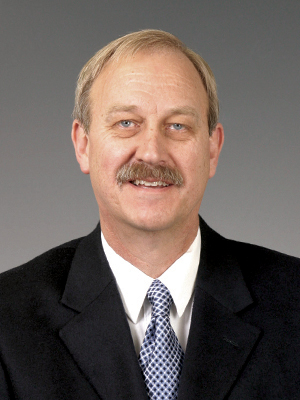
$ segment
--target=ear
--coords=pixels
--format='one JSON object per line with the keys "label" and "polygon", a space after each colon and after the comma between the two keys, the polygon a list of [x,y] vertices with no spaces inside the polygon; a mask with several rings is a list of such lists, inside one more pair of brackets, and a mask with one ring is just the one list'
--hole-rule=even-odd
{"label": "ear", "polygon": [[75,150],[76,157],[79,164],[82,172],[86,174],[89,174],[89,137],[88,135],[85,131],[81,124],[78,120],[74,120],[73,122],[71,135],[73,143]]}
{"label": "ear", "polygon": [[218,162],[219,157],[224,141],[224,131],[223,126],[219,123],[218,123],[215,129],[212,133],[209,139],[210,143],[209,145],[210,147],[210,169],[209,178],[212,178],[215,174]]}

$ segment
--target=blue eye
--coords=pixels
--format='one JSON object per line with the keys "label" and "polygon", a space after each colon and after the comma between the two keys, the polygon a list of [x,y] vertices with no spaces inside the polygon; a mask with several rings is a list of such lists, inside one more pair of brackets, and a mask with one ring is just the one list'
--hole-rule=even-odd
{"label": "blue eye", "polygon": [[120,123],[121,126],[125,128],[127,128],[131,126],[132,122],[128,120],[122,120]]}
{"label": "blue eye", "polygon": [[172,125],[175,130],[181,130],[183,127],[183,125],[178,123],[175,123],[173,124]]}

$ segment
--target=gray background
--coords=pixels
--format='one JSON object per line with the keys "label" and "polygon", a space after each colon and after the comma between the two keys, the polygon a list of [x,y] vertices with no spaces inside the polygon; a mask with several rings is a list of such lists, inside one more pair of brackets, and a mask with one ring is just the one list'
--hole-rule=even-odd
{"label": "gray background", "polygon": [[0,0],[0,27],[1,87],[0,128],[1,132],[0,161],[1,194],[0,213],[0,269],[5,270],[24,262],[52,247],[68,240],[88,233],[97,224],[98,212],[88,177],[80,172],[70,140],[71,118],[75,81],[82,66],[98,49],[117,37],[132,31],[148,28],[164,29],[176,35],[208,61],[214,72],[218,83],[221,111],[221,120],[225,128],[226,139],[217,174],[210,182],[200,212],[211,226],[227,237],[258,244],[300,257],[299,239],[300,215],[300,159],[299,155],[300,97],[300,37],[300,0],[203,1],[85,0],[32,0],[28,1]]}

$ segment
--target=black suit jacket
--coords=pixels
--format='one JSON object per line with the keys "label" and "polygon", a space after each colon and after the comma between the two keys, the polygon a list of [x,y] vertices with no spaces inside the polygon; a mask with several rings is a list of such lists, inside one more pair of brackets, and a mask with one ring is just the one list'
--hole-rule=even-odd
{"label": "black suit jacket", "polygon": [[[125,313],[113,274],[110,269],[101,245],[99,225],[90,235],[55,248],[31,261],[25,265],[2,274],[0,281],[0,399],[37,400],[146,400],[147,396]],[[205,399],[209,400],[300,399],[300,303],[299,299],[300,263],[298,259],[262,248],[225,239],[212,230],[201,220],[202,249],[196,285],[192,319],[179,391],[179,400]]]}

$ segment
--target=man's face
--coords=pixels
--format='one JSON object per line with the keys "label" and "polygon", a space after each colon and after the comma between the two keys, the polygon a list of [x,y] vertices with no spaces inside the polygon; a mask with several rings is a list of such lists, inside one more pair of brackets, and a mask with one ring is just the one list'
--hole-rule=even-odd
{"label": "man's face", "polygon": [[[219,126],[209,138],[207,118],[208,102],[206,92],[197,71],[191,62],[182,53],[171,51],[160,51],[155,53],[139,52],[133,57],[123,58],[117,62],[107,64],[92,86],[90,95],[91,109],[91,122],[90,131],[87,136],[76,120],[73,125],[73,139],[79,163],[83,172],[89,173],[96,198],[99,207],[101,223],[114,230],[121,226],[150,231],[155,231],[190,226],[198,222],[198,212],[208,179],[214,174],[223,138],[222,128]],[[172,183],[168,178],[158,179],[147,176],[142,179],[130,181],[118,184],[116,177],[121,167],[135,164],[153,168],[161,166],[178,171],[183,180],[181,185]]]}

